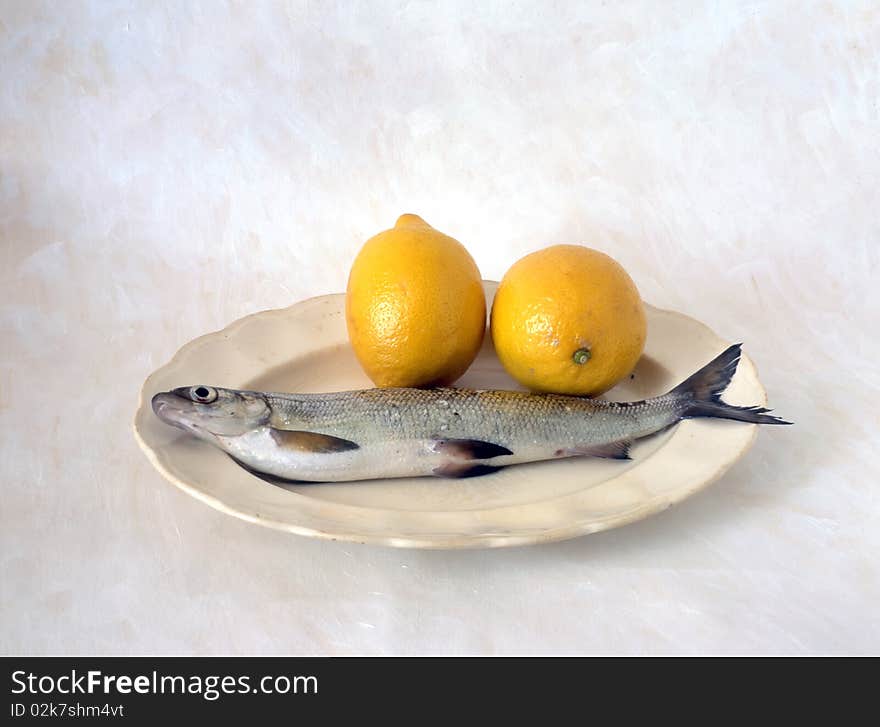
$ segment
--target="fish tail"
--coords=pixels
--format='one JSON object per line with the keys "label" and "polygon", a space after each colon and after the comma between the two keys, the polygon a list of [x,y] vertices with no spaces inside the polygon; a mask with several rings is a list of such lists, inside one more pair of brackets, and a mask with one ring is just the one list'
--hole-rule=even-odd
{"label": "fish tail", "polygon": [[741,344],[734,344],[702,368],[672,390],[671,394],[678,397],[682,404],[682,418],[705,417],[721,418],[760,424],[792,424],[790,422],[768,414],[769,409],[755,406],[750,407],[734,406],[721,401],[721,395],[729,384],[737,368],[741,355]]}

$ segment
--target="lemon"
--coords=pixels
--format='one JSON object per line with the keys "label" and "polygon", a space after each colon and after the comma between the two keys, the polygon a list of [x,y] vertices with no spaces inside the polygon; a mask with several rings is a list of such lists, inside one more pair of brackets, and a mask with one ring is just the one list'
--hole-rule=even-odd
{"label": "lemon", "polygon": [[380,233],[366,242],[355,259],[349,276],[346,299],[346,318],[349,337],[358,361],[371,380],[379,387],[421,387],[451,384],[464,373],[479,351],[485,329],[486,307],[480,273],[473,259],[461,243],[435,229],[415,214],[403,214],[393,228]]}
{"label": "lemon", "polygon": [[508,270],[498,288],[491,313],[491,332],[498,357],[509,374],[524,386],[536,391],[594,396],[605,392],[631,372],[642,353],[646,337],[646,320],[643,304],[635,284],[620,264],[604,253],[577,245],[556,245],[523,257]]}

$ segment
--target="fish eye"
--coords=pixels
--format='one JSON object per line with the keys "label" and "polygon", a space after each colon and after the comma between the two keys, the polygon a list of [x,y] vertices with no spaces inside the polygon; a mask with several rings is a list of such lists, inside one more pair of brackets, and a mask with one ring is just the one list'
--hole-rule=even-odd
{"label": "fish eye", "polygon": [[193,387],[190,391],[191,399],[197,402],[207,404],[214,402],[217,398],[218,394],[215,388],[201,385]]}

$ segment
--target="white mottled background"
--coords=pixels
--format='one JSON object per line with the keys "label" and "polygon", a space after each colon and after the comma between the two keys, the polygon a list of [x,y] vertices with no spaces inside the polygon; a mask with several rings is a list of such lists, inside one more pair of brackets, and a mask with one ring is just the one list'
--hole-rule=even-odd
{"label": "white mottled background", "polygon": [[[876,2],[308,2],[0,2],[0,653],[197,653],[880,652],[880,508],[878,455],[880,186],[880,8]],[[752,452],[708,491],[655,518],[623,529],[550,546],[481,552],[413,552],[313,541],[249,525],[206,507],[163,481],[138,450],[129,427],[141,382],[187,340],[251,312],[344,288],[349,262],[361,243],[405,211],[415,212],[468,245],[486,277],[497,278],[521,254],[551,243],[580,242],[606,250],[628,267],[647,301],[699,317],[729,339],[744,341],[779,412],[797,426],[762,432]]]}

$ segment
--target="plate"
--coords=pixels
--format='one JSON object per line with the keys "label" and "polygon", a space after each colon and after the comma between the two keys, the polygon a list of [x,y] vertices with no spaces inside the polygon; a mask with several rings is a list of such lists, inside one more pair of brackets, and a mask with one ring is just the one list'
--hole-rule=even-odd
{"label": "plate", "polygon": [[[196,383],[251,390],[317,392],[367,388],[372,385],[359,366],[348,343],[344,315],[344,294],[309,299],[287,308],[256,313],[185,345],[144,383],[134,423],[135,437],[151,462],[164,477],[189,494],[222,511],[254,523],[306,536],[401,547],[463,548],[523,545],[564,539],[632,523],[681,501],[718,479],[752,445],[757,425],[710,419],[687,420],[662,433],[637,441],[631,452],[631,463],[585,457],[513,466],[487,476],[461,480],[421,478],[278,486],[265,482],[232,463],[221,451],[161,422],[150,409],[150,398],[157,392]],[[647,306],[648,334],[645,352],[632,375],[605,396],[616,401],[635,400],[664,393],[730,345],[703,324],[682,314]],[[476,361],[456,385],[471,388],[518,388],[502,369],[488,336]],[[734,405],[765,405],[767,397],[751,361],[743,354],[736,374],[723,398]],[[490,305],[497,283],[485,282]]]}

